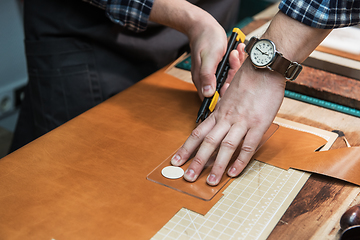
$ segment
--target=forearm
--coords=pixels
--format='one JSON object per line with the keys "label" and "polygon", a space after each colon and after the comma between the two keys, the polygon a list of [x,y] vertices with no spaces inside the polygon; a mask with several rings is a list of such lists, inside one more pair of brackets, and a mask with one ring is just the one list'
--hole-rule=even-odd
{"label": "forearm", "polygon": [[304,61],[311,53],[322,41],[330,32],[332,30],[326,29],[322,29],[310,27],[291,18],[279,11],[273,19],[268,29],[264,34],[262,38],[266,38],[271,40],[276,44],[277,50],[283,54],[286,59],[300,63]]}
{"label": "forearm", "polygon": [[175,29],[183,33],[188,36],[190,44],[192,60],[192,79],[199,92],[200,97],[209,97],[213,95],[215,91],[216,80],[215,75],[216,68],[225,53],[227,42],[226,33],[224,29],[211,14],[196,6],[184,0],[155,0],[153,6],[150,16],[150,20],[167,26]]}
{"label": "forearm", "polygon": [[197,35],[198,35],[199,31],[204,30],[205,27],[214,25],[218,25],[217,21],[207,12],[185,0],[155,0],[150,14],[150,20],[157,23],[173,28],[187,35],[190,39]]}

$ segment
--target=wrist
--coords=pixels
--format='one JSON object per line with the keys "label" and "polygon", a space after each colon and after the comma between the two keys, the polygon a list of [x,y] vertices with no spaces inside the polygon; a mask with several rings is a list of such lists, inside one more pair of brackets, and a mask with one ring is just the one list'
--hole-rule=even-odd
{"label": "wrist", "polygon": [[[190,39],[194,39],[198,36],[207,31],[211,29],[212,34],[216,34],[214,31],[215,28],[217,30],[219,35],[223,35],[227,36],[225,31],[213,16],[208,13],[200,8],[197,7],[192,9],[192,11],[188,11],[187,13],[188,21],[187,21],[185,29],[183,33],[187,35]],[[216,37],[216,35],[215,35],[211,37]]]}
{"label": "wrist", "polygon": [[270,25],[262,37],[268,39],[272,41],[276,44],[278,50],[282,53],[284,57],[294,62],[302,63],[321,42],[330,32],[332,30],[326,29],[321,29],[308,26],[290,17],[279,11],[273,19]]}
{"label": "wrist", "polygon": [[272,86],[270,89],[276,89],[276,88],[284,90],[285,88],[286,83],[286,79],[278,73],[273,71],[269,71],[268,69],[256,69],[251,62],[249,58],[247,58],[243,64],[240,69],[246,77],[241,77],[248,80],[250,82],[247,84],[256,84],[256,85],[260,84],[267,88],[267,87]]}
{"label": "wrist", "polygon": [[189,37],[189,38],[194,35],[199,31],[203,30],[204,25],[208,26],[213,23],[213,21],[217,22],[211,15],[204,10],[197,6],[187,1],[183,0],[174,0],[170,1],[166,0],[155,0],[151,11],[149,19],[154,22],[173,28],[183,33]]}

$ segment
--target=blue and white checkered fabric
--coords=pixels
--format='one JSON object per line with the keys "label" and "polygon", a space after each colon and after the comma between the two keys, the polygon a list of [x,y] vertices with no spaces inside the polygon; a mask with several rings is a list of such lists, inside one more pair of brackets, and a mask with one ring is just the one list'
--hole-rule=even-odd
{"label": "blue and white checkered fabric", "polygon": [[287,15],[309,26],[317,28],[328,29],[336,28],[354,25],[359,24],[360,18],[360,0],[291,0],[282,0],[279,6],[280,10]]}
{"label": "blue and white checkered fabric", "polygon": [[150,12],[153,4],[153,0],[85,0],[83,1],[88,2],[96,6],[105,10],[107,15],[112,21],[125,27],[130,30],[137,32],[140,32],[145,30],[148,24]]}

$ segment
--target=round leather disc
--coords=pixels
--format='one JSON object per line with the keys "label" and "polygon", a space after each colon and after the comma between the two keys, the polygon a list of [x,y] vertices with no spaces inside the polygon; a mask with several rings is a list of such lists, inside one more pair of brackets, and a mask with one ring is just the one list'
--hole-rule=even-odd
{"label": "round leather disc", "polygon": [[171,166],[166,166],[168,167],[164,167],[161,172],[164,177],[170,179],[176,179],[180,178],[184,175],[184,171],[181,167]]}

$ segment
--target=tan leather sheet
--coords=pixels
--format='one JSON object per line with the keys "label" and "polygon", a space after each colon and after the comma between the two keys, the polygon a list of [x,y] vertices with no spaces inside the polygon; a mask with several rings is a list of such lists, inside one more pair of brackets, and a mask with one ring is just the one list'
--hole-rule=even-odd
{"label": "tan leather sheet", "polygon": [[310,172],[317,173],[329,176],[343,180],[360,186],[360,147],[351,147],[319,152],[300,152],[295,157],[295,155],[288,159],[293,159],[293,161],[286,160],[281,157],[275,157],[271,159],[260,156],[256,159],[284,169],[292,168]]}
{"label": "tan leather sheet", "polygon": [[[185,140],[195,126],[195,117],[201,103],[193,86],[160,71],[130,88],[4,158],[0,162],[0,239],[149,239],[178,211],[183,207],[205,214],[222,195],[217,193],[211,201],[204,201],[147,180],[146,176],[177,149]],[[287,160],[286,153],[294,157],[289,160],[296,161],[292,150],[301,145],[302,152],[312,150],[323,144],[324,140],[319,137],[302,133],[289,133],[287,129],[280,130],[273,136],[288,138],[285,143],[280,144],[272,138],[268,141],[278,145],[278,155],[273,152],[264,156],[275,156]],[[267,159],[258,152],[257,156],[264,161]],[[283,144],[287,145],[287,151],[283,152]]]}
{"label": "tan leather sheet", "polygon": [[300,154],[292,166],[294,168],[306,171],[322,174],[344,180],[355,184],[360,186],[360,147],[352,147],[348,148],[336,149],[322,152],[310,153],[306,153]]}
{"label": "tan leather sheet", "polygon": [[146,180],[146,176],[184,142],[195,125],[197,109],[201,103],[193,86],[160,72],[94,108],[2,159],[0,165],[0,239],[149,239],[178,211],[183,207],[205,214],[217,201],[221,194],[208,201],[204,201]]}
{"label": "tan leather sheet", "polygon": [[[311,136],[304,134],[299,138],[298,131],[289,129],[280,128],[271,138],[271,140],[267,141],[262,147],[254,156],[255,159],[287,170],[287,169],[292,168],[310,172],[322,174],[360,185],[360,147],[354,147],[315,152],[311,151],[312,147],[308,143],[315,140]],[[296,138],[297,147],[295,148],[292,146]],[[286,130],[286,134],[281,133]]]}

